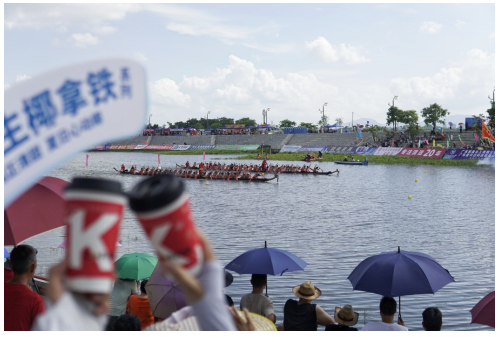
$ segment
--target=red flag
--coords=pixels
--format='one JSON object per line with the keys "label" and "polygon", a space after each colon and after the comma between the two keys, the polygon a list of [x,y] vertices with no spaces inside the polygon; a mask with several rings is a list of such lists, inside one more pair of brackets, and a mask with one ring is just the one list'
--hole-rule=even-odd
{"label": "red flag", "polygon": [[485,125],[483,119],[482,122],[482,137],[480,138],[484,138],[490,140],[491,142],[495,142],[495,139],[488,127]]}
{"label": "red flag", "polygon": [[160,154],[158,154],[158,164],[160,164]]}

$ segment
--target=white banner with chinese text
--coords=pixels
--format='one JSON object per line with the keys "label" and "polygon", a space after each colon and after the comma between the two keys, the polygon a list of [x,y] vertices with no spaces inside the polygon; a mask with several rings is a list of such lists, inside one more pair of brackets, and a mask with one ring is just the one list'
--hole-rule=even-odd
{"label": "white banner with chinese text", "polygon": [[147,117],[146,104],[146,82],[144,68],[135,61],[124,59],[105,59],[59,68],[16,85],[5,91],[4,116],[4,207],[6,207],[45,174],[79,152],[108,141],[135,135],[142,130]]}

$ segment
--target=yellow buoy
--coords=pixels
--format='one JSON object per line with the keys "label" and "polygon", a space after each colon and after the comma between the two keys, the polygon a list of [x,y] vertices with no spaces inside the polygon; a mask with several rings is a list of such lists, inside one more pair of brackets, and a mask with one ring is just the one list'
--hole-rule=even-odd
{"label": "yellow buoy", "polygon": [[88,177],[88,175],[85,176]]}
{"label": "yellow buoy", "polygon": [[207,183],[206,181],[206,185],[209,185],[208,181]]}
{"label": "yellow buoy", "polygon": [[80,167],[82,165],[77,165]]}
{"label": "yellow buoy", "polygon": [[417,178],[416,180],[415,178],[415,182],[418,182]]}
{"label": "yellow buoy", "polygon": [[410,196],[409,194],[408,199],[412,199],[411,194]]}
{"label": "yellow buoy", "polygon": [[427,173],[427,171],[424,172]]}
{"label": "yellow buoy", "polygon": [[264,173],[260,174],[263,176],[264,176]]}

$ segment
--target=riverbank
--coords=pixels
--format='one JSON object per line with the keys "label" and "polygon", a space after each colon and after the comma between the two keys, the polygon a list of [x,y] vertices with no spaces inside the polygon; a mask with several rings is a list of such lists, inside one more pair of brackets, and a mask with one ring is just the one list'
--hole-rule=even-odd
{"label": "riverbank", "polygon": [[[397,156],[388,156],[384,155],[380,156],[353,154],[355,160],[364,161],[367,157],[370,164],[408,164],[423,165],[446,166],[490,166],[485,164],[479,164],[477,160],[473,159],[457,160],[452,160],[428,158]],[[204,152],[207,155],[241,155],[236,159],[247,160],[253,160],[260,152],[239,151],[227,150],[196,150],[174,151],[137,150],[113,150],[113,152],[141,152],[165,155],[203,155]],[[282,153],[271,154],[268,161],[300,161],[305,155],[305,153],[294,153],[286,152]],[[350,159],[351,154],[331,153],[324,153],[322,160],[310,163],[330,162],[342,160],[347,156]],[[301,162],[305,164],[307,162]]]}

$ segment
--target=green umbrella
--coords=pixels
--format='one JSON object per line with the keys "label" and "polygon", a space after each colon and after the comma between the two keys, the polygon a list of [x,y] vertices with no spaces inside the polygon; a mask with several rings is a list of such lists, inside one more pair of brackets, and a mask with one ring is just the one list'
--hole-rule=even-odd
{"label": "green umbrella", "polygon": [[131,254],[126,254],[119,258],[115,263],[115,270],[118,278],[125,279],[131,279],[138,280],[145,279],[150,277],[157,263],[158,259],[157,257],[151,254],[145,253],[129,253]]}

